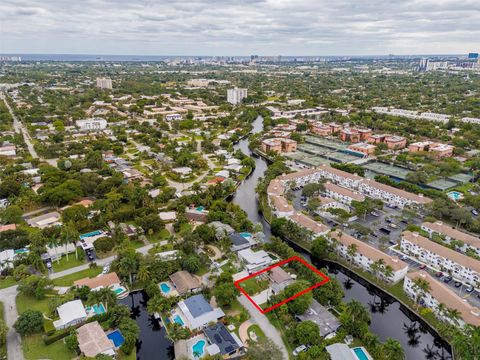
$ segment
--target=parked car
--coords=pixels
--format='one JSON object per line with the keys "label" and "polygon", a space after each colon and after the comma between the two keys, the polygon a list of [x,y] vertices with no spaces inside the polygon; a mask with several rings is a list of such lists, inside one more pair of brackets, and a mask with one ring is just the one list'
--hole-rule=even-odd
{"label": "parked car", "polygon": [[441,278],[443,275],[443,273],[441,272],[437,272],[435,275],[436,277]]}
{"label": "parked car", "polygon": [[398,226],[397,225],[393,223],[389,223],[389,225],[388,226],[394,229],[396,229]]}
{"label": "parked car", "polygon": [[451,282],[453,278],[451,276],[447,276],[443,278],[443,282],[447,283]]}
{"label": "parked car", "polygon": [[469,286],[464,290],[468,293],[470,293],[474,291],[474,287],[470,285],[471,286]]}
{"label": "parked car", "polygon": [[462,286],[462,283],[461,283],[457,281],[456,281],[454,285],[457,289],[458,288]]}
{"label": "parked car", "polygon": [[396,245],[397,243],[397,241],[393,239],[390,239],[389,242],[391,245]]}
{"label": "parked car", "polygon": [[300,345],[300,346],[296,348],[293,352],[294,357],[295,356],[297,356],[302,352],[303,352],[307,350],[307,346],[305,345]]}
{"label": "parked car", "polygon": [[109,273],[110,269],[110,264],[108,264],[104,266],[102,272],[102,274],[106,274]]}
{"label": "parked car", "polygon": [[373,211],[371,213],[372,216],[379,217],[379,214],[377,212]]}
{"label": "parked car", "polygon": [[426,268],[426,265],[425,264],[421,264],[419,267],[419,269],[423,269],[422,270]]}
{"label": "parked car", "polygon": [[401,260],[406,260],[409,258],[407,256],[403,255],[401,255]]}
{"label": "parked car", "polygon": [[476,209],[472,209],[471,212],[474,216],[478,216],[479,214],[477,210]]}

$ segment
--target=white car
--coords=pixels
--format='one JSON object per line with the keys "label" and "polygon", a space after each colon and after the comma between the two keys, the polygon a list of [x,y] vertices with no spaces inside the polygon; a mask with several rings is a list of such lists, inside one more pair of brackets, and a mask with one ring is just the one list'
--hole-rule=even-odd
{"label": "white car", "polygon": [[297,356],[302,352],[303,352],[307,350],[307,346],[305,345],[300,345],[300,346],[296,348],[293,352],[294,357],[295,356]]}
{"label": "white car", "polygon": [[105,266],[104,265],[102,272],[102,274],[106,274],[109,273],[110,269],[110,264],[109,264]]}

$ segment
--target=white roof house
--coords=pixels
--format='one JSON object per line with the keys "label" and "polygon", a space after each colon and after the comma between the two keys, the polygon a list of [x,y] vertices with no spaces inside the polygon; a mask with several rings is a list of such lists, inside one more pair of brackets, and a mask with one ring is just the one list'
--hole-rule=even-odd
{"label": "white roof house", "polygon": [[178,307],[183,314],[186,320],[186,325],[192,330],[204,327],[211,322],[215,322],[225,316],[224,312],[219,308],[213,308],[206,300],[203,295],[199,294],[190,297],[178,303]]}
{"label": "white roof house", "polygon": [[245,267],[250,273],[258,271],[272,264],[273,260],[267,252],[263,250],[261,250],[254,252],[249,248],[237,252],[240,259],[245,265]]}
{"label": "white roof house", "polygon": [[57,310],[60,319],[53,322],[54,327],[58,330],[63,329],[81,323],[87,319],[87,314],[81,300],[75,300],[66,303],[58,307]]}

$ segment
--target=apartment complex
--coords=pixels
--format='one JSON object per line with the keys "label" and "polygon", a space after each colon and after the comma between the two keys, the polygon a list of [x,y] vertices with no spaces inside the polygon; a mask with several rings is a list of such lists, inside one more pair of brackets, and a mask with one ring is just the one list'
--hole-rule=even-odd
{"label": "apartment complex", "polygon": [[325,189],[325,192],[327,196],[347,205],[350,205],[352,201],[357,201],[361,202],[365,200],[365,197],[361,194],[357,192],[348,189],[327,181],[324,185]]}
{"label": "apartment complex", "polygon": [[227,90],[227,101],[232,104],[235,105],[240,104],[243,100],[243,99],[247,97],[247,89],[243,88],[239,88],[235,87],[235,88]]}
{"label": "apartment complex", "polygon": [[480,238],[458,230],[451,227],[447,225],[440,221],[432,223],[433,222],[426,222],[422,223],[421,228],[422,230],[427,232],[431,238],[435,234],[441,236],[448,244],[453,240],[461,242],[464,246],[460,246],[460,250],[463,252],[470,250],[474,251],[480,257]]}
{"label": "apartment complex", "polygon": [[[460,313],[460,318],[457,323],[462,327],[466,324],[471,324],[475,326],[480,326],[480,309],[476,308],[472,306],[461,298],[441,282],[437,281],[424,271],[408,273],[405,277],[403,287],[405,293],[415,301],[419,300],[420,296],[422,305],[431,309],[436,316],[440,319],[447,322],[453,321],[447,316],[446,311],[451,310],[456,310]],[[419,278],[424,280],[429,284],[430,290],[426,293],[422,294],[420,290],[415,285],[415,280]],[[442,312],[442,306],[439,304],[443,304],[444,310]]]}
{"label": "apartment complex", "polygon": [[424,141],[422,142],[418,142],[410,144],[408,148],[410,152],[415,152],[426,151],[430,152],[434,154],[435,158],[439,158],[448,157],[452,156],[454,148],[452,145],[445,144],[428,141]]}
{"label": "apartment complex", "polygon": [[96,78],[96,85],[98,88],[105,89],[110,89],[110,91],[113,87],[112,86],[112,81],[110,78],[106,77],[98,77],[100,78]]}
{"label": "apartment complex", "polygon": [[401,236],[400,248],[403,253],[416,257],[420,261],[440,271],[449,273],[452,277],[461,282],[469,284],[475,287],[480,287],[480,261],[474,259],[436,243],[416,233],[408,231],[404,231]]}
{"label": "apartment complex", "polygon": [[[392,270],[392,275],[387,280],[396,283],[406,276],[408,269],[408,265],[397,257],[392,257],[373,247],[347,234],[337,230],[330,232],[328,236],[332,242],[332,240],[338,241],[337,250],[340,256],[351,260],[359,266],[368,271],[371,271],[371,266],[376,262],[383,261],[383,268],[390,266]],[[352,258],[349,254],[349,249],[352,245],[356,248],[355,253]],[[377,275],[381,276],[383,275],[377,274]]]}
{"label": "apartment complex", "polygon": [[76,122],[76,126],[82,131],[96,131],[105,129],[107,126],[107,122],[105,119],[99,118],[90,118],[92,119],[77,120]]}
{"label": "apartment complex", "polygon": [[263,140],[261,146],[262,151],[266,153],[268,152],[283,153],[287,153],[296,151],[297,147],[297,142],[294,140],[286,138],[269,138]]}

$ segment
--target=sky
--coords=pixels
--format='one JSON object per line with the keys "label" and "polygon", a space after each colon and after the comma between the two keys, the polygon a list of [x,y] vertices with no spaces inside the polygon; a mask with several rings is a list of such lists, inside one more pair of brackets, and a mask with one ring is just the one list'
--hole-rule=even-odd
{"label": "sky", "polygon": [[480,0],[225,0],[0,0],[0,53],[104,54],[121,55],[230,55],[308,55],[313,56],[344,55],[425,54],[461,54],[480,51]]}

